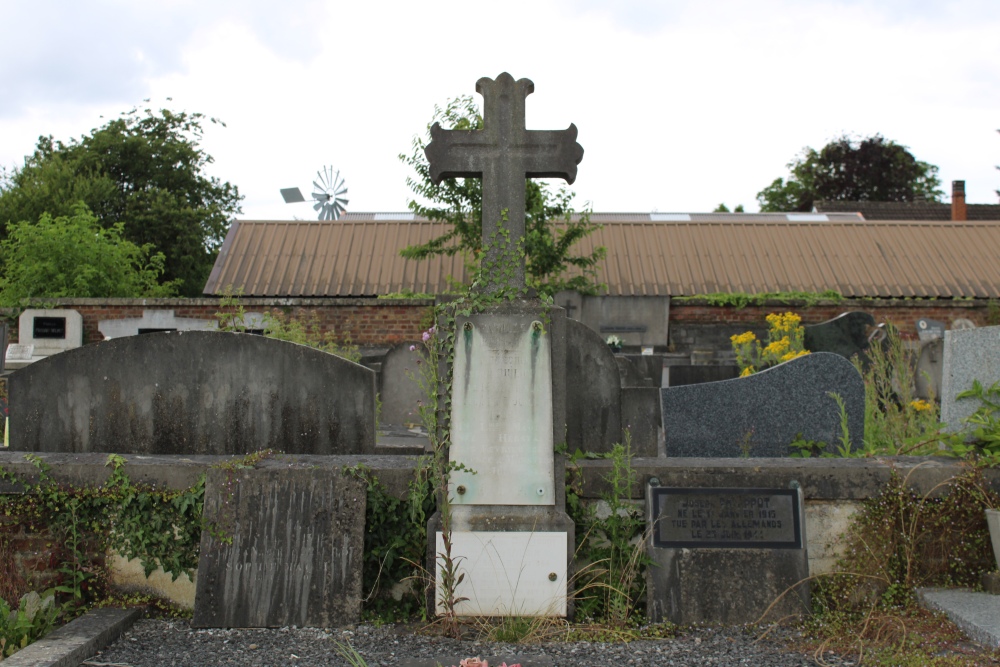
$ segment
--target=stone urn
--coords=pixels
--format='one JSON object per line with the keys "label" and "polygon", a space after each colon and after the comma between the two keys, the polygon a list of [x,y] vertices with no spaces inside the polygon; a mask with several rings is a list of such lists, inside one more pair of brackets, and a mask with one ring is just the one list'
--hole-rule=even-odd
{"label": "stone urn", "polygon": [[985,511],[995,558],[998,570],[1000,570],[1000,510],[992,509],[987,509]]}

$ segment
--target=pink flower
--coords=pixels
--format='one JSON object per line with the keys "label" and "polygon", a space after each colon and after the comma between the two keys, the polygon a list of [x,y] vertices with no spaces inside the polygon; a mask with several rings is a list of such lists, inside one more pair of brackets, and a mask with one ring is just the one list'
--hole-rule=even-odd
{"label": "pink flower", "polygon": [[412,351],[416,351],[416,346],[414,345],[410,345],[409,347],[409,351],[414,352]]}
{"label": "pink flower", "polygon": [[488,667],[488,663],[486,661],[482,661],[477,655],[477,657],[464,659],[460,661],[459,667]]}
{"label": "pink flower", "polygon": [[432,334],[428,331],[424,331],[422,335],[422,339],[425,343],[426,342],[430,339],[431,335]]}

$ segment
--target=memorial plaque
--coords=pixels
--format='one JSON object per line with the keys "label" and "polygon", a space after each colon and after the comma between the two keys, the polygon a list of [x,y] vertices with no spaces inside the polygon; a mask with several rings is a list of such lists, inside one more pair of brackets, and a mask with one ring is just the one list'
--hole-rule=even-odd
{"label": "memorial plaque", "polygon": [[65,339],[67,330],[66,321],[66,317],[35,317],[33,320],[33,338],[38,339]]}
{"label": "memorial plaque", "polygon": [[656,487],[651,489],[653,506],[653,516],[657,518],[653,533],[653,546],[660,548],[709,548],[802,549],[802,543],[798,491],[793,489],[697,488],[678,488]]}
{"label": "memorial plaque", "polygon": [[457,320],[453,376],[450,459],[475,472],[457,471],[451,475],[450,495],[453,503],[473,505],[554,505],[551,342],[538,312],[501,315],[481,314]]}

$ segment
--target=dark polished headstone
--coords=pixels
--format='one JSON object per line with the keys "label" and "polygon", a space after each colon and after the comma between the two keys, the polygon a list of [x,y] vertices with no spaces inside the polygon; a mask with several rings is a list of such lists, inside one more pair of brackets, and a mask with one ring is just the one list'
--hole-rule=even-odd
{"label": "dark polished headstone", "polygon": [[804,326],[804,348],[813,352],[830,352],[849,359],[856,354],[864,351],[868,346],[870,328],[876,325],[874,317],[869,313],[858,311],[844,313],[837,317],[821,323]]}
{"label": "dark polished headstone", "polygon": [[[515,252],[524,236],[525,178],[544,177],[562,178],[572,185],[584,150],[576,141],[578,130],[572,123],[567,130],[539,131],[525,129],[525,100],[535,87],[529,79],[515,80],[505,71],[494,80],[484,76],[476,82],[476,89],[483,97],[483,128],[479,130],[445,130],[436,122],[431,128],[431,141],[425,149],[432,181],[437,185],[443,178],[482,178],[482,196],[483,266],[500,267],[504,262],[515,261],[511,271],[494,270],[486,287],[490,293],[503,288],[523,288],[525,284],[524,259]],[[500,229],[510,231],[505,242],[497,237]]]}
{"label": "dark polished headstone", "polygon": [[363,481],[337,468],[268,468],[260,469],[210,469],[206,483],[204,514],[207,529],[202,532],[193,627],[336,627],[357,623],[360,619],[362,569],[367,487]]}
{"label": "dark polished headstone", "polygon": [[667,457],[781,457],[790,454],[789,444],[800,435],[807,440],[827,443],[827,451],[838,448],[841,435],[839,404],[829,395],[835,392],[845,403],[852,449],[862,446],[864,419],[864,384],[860,374],[850,361],[836,354],[819,352],[807,355],[744,378],[660,389]]}
{"label": "dark polished headstone", "polygon": [[[647,618],[654,623],[667,621],[680,625],[696,623],[729,624],[755,623],[770,608],[769,621],[808,614],[810,591],[802,495],[800,489],[698,488],[662,488],[654,483],[647,485],[647,503],[651,535],[647,553],[658,567],[647,568]],[[792,589],[771,607],[788,588]]]}

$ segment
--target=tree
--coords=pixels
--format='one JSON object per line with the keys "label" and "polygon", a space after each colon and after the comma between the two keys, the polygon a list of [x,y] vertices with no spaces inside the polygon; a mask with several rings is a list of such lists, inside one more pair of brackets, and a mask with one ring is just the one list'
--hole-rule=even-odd
{"label": "tree", "polygon": [[[731,212],[729,208],[724,203],[720,203],[713,212],[726,213]],[[732,212],[739,213],[745,212],[742,204],[739,204],[734,208]]]}
{"label": "tree", "polygon": [[49,136],[39,138],[35,151],[22,167],[4,173],[0,179],[0,239],[4,236],[3,224],[39,220],[45,212],[54,218],[72,214],[78,201],[85,203],[105,230],[121,225],[123,237],[140,247],[149,244],[166,256],[162,281],[177,283],[183,296],[200,295],[232,217],[242,211],[237,187],[206,176],[203,169],[214,160],[199,147],[205,117],[199,113],[174,112],[163,108],[158,113],[148,109],[133,109],[81,138],[64,143]]}
{"label": "tree", "polygon": [[816,200],[911,202],[920,199],[939,201],[942,194],[936,166],[916,160],[907,148],[877,135],[857,141],[845,135],[832,141],[819,151],[806,147],[802,154],[787,165],[792,174],[786,181],[779,177],[757,194],[762,212],[811,211]]}
{"label": "tree", "polygon": [[[407,184],[414,194],[433,204],[428,207],[416,200],[409,201],[409,210],[427,219],[446,222],[453,226],[448,232],[424,244],[407,247],[400,252],[404,258],[423,259],[436,255],[464,254],[469,262],[475,261],[482,249],[482,188],[480,179],[446,179],[436,186],[432,183],[424,149],[429,138],[429,128],[436,122],[449,129],[473,130],[482,129],[482,118],[472,96],[461,96],[448,102],[444,109],[435,106],[434,117],[428,125],[427,139],[414,137],[411,155],[400,154],[400,160],[414,169],[417,176],[407,177]],[[589,211],[584,211],[577,222],[572,220],[574,194],[563,187],[554,192],[545,184],[526,178],[525,250],[527,284],[543,295],[551,295],[563,290],[575,290],[585,294],[596,294],[602,287],[597,281],[597,264],[607,253],[602,246],[587,255],[571,255],[573,244],[600,227],[589,220]]]}
{"label": "tree", "polygon": [[56,217],[44,212],[36,222],[24,221],[7,225],[7,238],[0,243],[0,255],[6,267],[0,280],[0,307],[22,306],[25,300],[33,298],[94,297],[146,297],[173,296],[174,284],[161,284],[158,280],[163,272],[164,258],[163,253],[153,253],[151,244],[140,247],[123,238],[123,225],[119,223],[109,228],[102,228],[97,219],[83,203],[76,203],[70,215]]}

